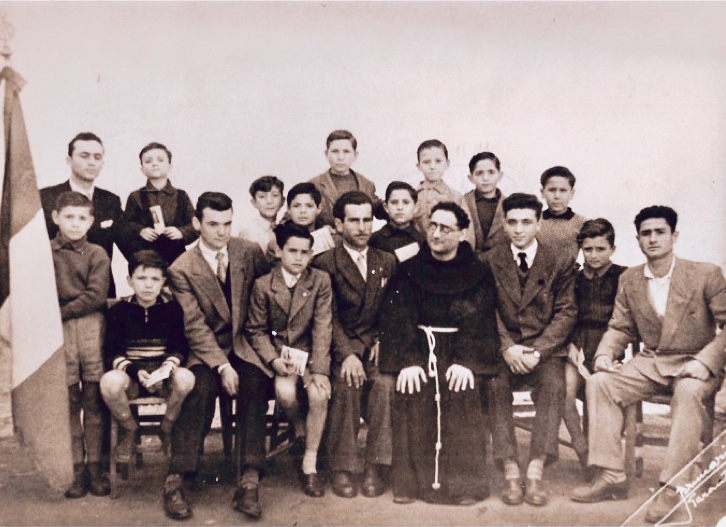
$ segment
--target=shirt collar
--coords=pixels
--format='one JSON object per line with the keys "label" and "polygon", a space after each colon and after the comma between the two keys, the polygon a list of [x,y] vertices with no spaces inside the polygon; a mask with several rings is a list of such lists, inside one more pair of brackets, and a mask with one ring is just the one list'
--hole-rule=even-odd
{"label": "shirt collar", "polygon": [[510,243],[510,248],[512,252],[515,261],[518,262],[519,260],[518,255],[520,252],[524,252],[527,260],[530,265],[530,267],[533,262],[537,251],[538,244],[536,237],[531,245],[525,249],[520,249]]}
{"label": "shirt collar", "polygon": [[62,248],[65,248],[73,250],[77,252],[83,252],[88,244],[87,237],[85,236],[78,240],[72,241],[67,238],[59,231],[56,235],[51,242],[51,248],[54,250],[58,250]]}
{"label": "shirt collar", "polygon": [[206,259],[210,261],[214,261],[218,252],[224,254],[228,261],[228,246],[226,245],[218,251],[212,249],[207,247],[203,242],[200,237],[198,245],[203,255]]}
{"label": "shirt collar", "polygon": [[284,267],[280,266],[280,269],[282,273],[283,278],[288,288],[294,287],[299,280],[302,273],[295,275],[291,273],[284,269]]}
{"label": "shirt collar", "polygon": [[[126,299],[130,304],[140,305],[137,298],[135,294],[128,297]],[[164,299],[162,294],[159,294],[154,304],[152,305],[158,305],[166,303],[165,299]]]}
{"label": "shirt collar", "polygon": [[676,262],[676,258],[674,255],[668,272],[662,277],[657,277],[655,276],[647,263],[644,267],[644,276],[648,279],[652,279],[662,281],[670,280],[674,271],[675,266]]}
{"label": "shirt collar", "polygon": [[356,262],[360,254],[364,256],[364,258],[368,256],[367,255],[368,247],[360,251],[350,248],[344,243],[343,242],[343,247],[348,253],[353,261]]}
{"label": "shirt collar", "polygon": [[576,215],[569,206],[566,211],[562,214],[556,215],[549,209],[545,210],[543,213],[543,219],[566,220],[570,220]]}
{"label": "shirt collar", "polygon": [[441,194],[446,194],[448,187],[445,182],[441,179],[435,182],[431,183],[424,179],[424,180],[420,181],[418,190],[434,190]]}
{"label": "shirt collar", "polygon": [[156,189],[150,180],[148,180],[145,186],[140,190],[148,192],[163,192],[167,194],[173,194],[175,190],[171,183],[171,180],[167,179],[166,185],[160,189]]}
{"label": "shirt collar", "polygon": [[501,192],[497,187],[494,197],[490,198],[485,197],[482,193],[475,189],[474,194],[475,192],[475,201],[484,201],[492,203],[496,203],[500,200],[501,196]]}
{"label": "shirt collar", "polygon": [[95,184],[91,185],[90,189],[85,189],[80,187],[71,179],[69,179],[69,185],[72,191],[80,193],[92,200],[95,189]]}

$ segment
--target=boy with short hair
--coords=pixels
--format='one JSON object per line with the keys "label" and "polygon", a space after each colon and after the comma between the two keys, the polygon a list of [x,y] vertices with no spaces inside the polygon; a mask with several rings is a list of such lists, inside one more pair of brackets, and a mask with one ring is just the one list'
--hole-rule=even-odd
{"label": "boy with short hair", "polygon": [[[295,442],[305,447],[302,461],[303,487],[306,496],[321,497],[324,493],[323,484],[316,472],[317,455],[324,430],[331,390],[330,379],[330,349],[332,337],[332,291],[330,278],[327,273],[308,267],[312,254],[313,237],[305,227],[289,222],[278,226],[275,230],[278,248],[276,252],[280,262],[270,273],[256,280],[253,287],[247,323],[245,329],[249,342],[264,364],[274,371],[275,394],[295,432]],[[306,389],[309,410],[304,421],[301,414],[297,391],[300,384]]]}
{"label": "boy with short hair", "polygon": [[246,223],[240,230],[238,237],[257,243],[261,248],[264,254],[272,259],[274,258],[275,238],[274,229],[277,223],[277,216],[284,202],[284,183],[276,177],[271,175],[266,175],[257,179],[250,185],[249,190],[252,206],[259,212],[250,223]]}
{"label": "boy with short hair", "polygon": [[153,142],[145,146],[139,153],[142,174],[148,179],[146,185],[131,193],[127,200],[124,215],[124,223],[119,242],[125,257],[129,259],[132,254],[140,250],[154,249],[170,264],[180,255],[185,252],[185,247],[197,239],[198,235],[192,224],[195,208],[186,192],[172,186],[169,176],[172,166],[172,152],[161,143]]}
{"label": "boy with short hair", "polygon": [[[418,251],[418,245],[426,239],[414,226],[413,221],[418,205],[418,193],[410,184],[400,181],[394,181],[386,188],[386,197],[383,207],[388,216],[388,223],[379,230],[373,233],[369,241],[369,246],[381,250],[395,254],[399,261],[405,261],[406,255],[413,256]],[[406,251],[396,251],[409,246],[413,249]]]}
{"label": "boy with short hair", "polygon": [[112,414],[126,433],[115,449],[115,461],[122,465],[122,471],[127,471],[134,444],[135,433],[139,425],[130,410],[129,400],[157,393],[167,398],[165,415],[161,423],[160,437],[164,451],[168,455],[171,431],[180,411],[184,400],[194,387],[194,375],[184,367],[189,353],[188,343],[184,334],[183,310],[176,301],[161,294],[166,278],[167,263],[155,250],[143,250],[135,253],[130,257],[128,265],[128,282],[134,294],[121,300],[110,308],[106,316],[107,323],[105,353],[110,370],[104,374],[101,380],[101,393]]}
{"label": "boy with short hair", "polygon": [[[68,498],[84,497],[89,489],[93,495],[104,496],[110,493],[109,481],[101,468],[103,407],[99,384],[103,371],[102,347],[104,326],[103,316],[110,279],[110,259],[103,248],[87,241],[87,234],[94,221],[92,202],[81,193],[70,191],[58,195],[51,218],[59,230],[51,243],[63,329],[66,357],[71,429],[71,441],[74,477],[72,485],[64,494]],[[83,415],[83,427],[81,423],[81,411]]]}
{"label": "boy with short hair", "polygon": [[350,168],[358,155],[356,138],[348,130],[335,130],[327,136],[325,155],[330,167],[327,171],[309,180],[320,190],[323,199],[320,208],[320,223],[334,227],[334,218],[332,214],[332,208],[339,197],[347,191],[360,190],[369,196],[374,203],[374,211],[381,201],[376,195],[375,184],[361,174],[354,171]]}
{"label": "boy with short hair", "polygon": [[464,195],[464,199],[471,214],[472,226],[475,237],[475,249],[478,254],[484,253],[491,249],[496,243],[506,242],[506,235],[503,228],[504,224],[504,215],[502,207],[502,202],[505,197],[497,186],[503,175],[500,166],[500,162],[496,155],[490,152],[480,152],[472,157],[469,163],[469,180],[476,188]]}
{"label": "boy with short hair", "polygon": [[565,365],[566,396],[563,417],[582,467],[586,469],[588,449],[576,403],[579,393],[584,390],[585,379],[580,372],[582,368],[591,373],[593,369],[593,359],[599,343],[607,328],[608,323],[612,315],[620,276],[626,267],[615,264],[610,260],[615,249],[615,233],[612,224],[606,219],[598,218],[584,222],[576,240],[584,255],[584,267],[578,271],[575,280],[575,294],[578,307],[578,317],[569,348],[568,359]]}
{"label": "boy with short hair", "polygon": [[331,226],[322,222],[320,216],[323,210],[323,196],[314,183],[308,182],[297,184],[291,188],[287,196],[288,214],[290,218],[289,222],[305,227],[312,235],[314,239],[313,248],[313,256],[333,247],[339,237]]}
{"label": "boy with short hair", "polygon": [[573,212],[569,205],[575,193],[575,186],[576,178],[569,169],[563,166],[555,166],[544,171],[540,178],[542,198],[546,201],[548,208],[544,210],[542,216],[541,229],[537,238],[557,251],[562,251],[573,259],[577,259],[579,251],[577,236],[586,218]]}
{"label": "boy with short hair", "polygon": [[[421,143],[417,150],[417,167],[424,177],[417,188],[418,196],[418,209],[415,215],[414,224],[424,238],[433,207],[440,202],[451,201],[462,208],[470,219],[472,217],[468,207],[461,194],[448,186],[442,178],[449,165],[448,150],[444,143],[436,139],[431,139]],[[474,249],[475,246],[474,229],[467,229],[466,240]]]}

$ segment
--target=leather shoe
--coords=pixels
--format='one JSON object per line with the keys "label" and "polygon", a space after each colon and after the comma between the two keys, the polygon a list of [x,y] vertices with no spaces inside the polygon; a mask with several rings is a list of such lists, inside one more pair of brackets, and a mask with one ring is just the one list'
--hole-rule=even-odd
{"label": "leather shoe", "polygon": [[85,464],[75,464],[73,468],[74,472],[74,478],[72,484],[65,493],[65,497],[69,499],[75,499],[84,497],[87,493],[88,487],[86,468]]}
{"label": "leather shoe", "polygon": [[331,482],[333,491],[337,496],[344,498],[352,498],[357,495],[357,491],[351,480],[350,473],[342,471],[338,471],[333,473]]}
{"label": "leather shoe", "polygon": [[176,520],[184,520],[192,517],[192,511],[187,502],[184,496],[182,484],[182,477],[178,474],[171,474],[167,476],[164,487],[164,509],[167,517]]}
{"label": "leather shoe", "polygon": [[395,496],[394,494],[393,501],[396,504],[410,504],[415,502],[417,500],[413,497],[407,496]]}
{"label": "leather shoe", "polygon": [[676,509],[682,500],[677,491],[670,487],[664,487],[646,511],[645,521],[652,523],[657,523],[669,516],[674,509]]}
{"label": "leather shoe", "polygon": [[88,463],[88,488],[91,493],[96,496],[106,496],[110,494],[111,489],[109,480],[107,476],[103,471],[103,470],[100,462]]}
{"label": "leather shoe", "polygon": [[606,500],[622,500],[627,499],[629,484],[627,480],[619,483],[611,483],[605,480],[602,475],[598,475],[593,479],[589,485],[575,488],[570,495],[571,500],[583,503],[593,503]]}
{"label": "leather shoe", "polygon": [[363,480],[361,486],[361,494],[366,497],[376,497],[382,495],[386,489],[383,481],[380,476],[378,468],[376,465],[367,465],[365,469]]}
{"label": "leather shoe", "polygon": [[506,482],[507,488],[501,493],[501,498],[504,503],[510,505],[516,505],[521,504],[524,500],[524,495],[521,483],[519,479],[508,479]]}
{"label": "leather shoe", "polygon": [[260,518],[262,514],[262,509],[259,502],[258,485],[254,484],[250,484],[243,487],[238,487],[235,492],[233,499],[233,508],[251,518],[256,519]]}
{"label": "leather shoe", "polygon": [[303,488],[304,492],[307,496],[314,497],[322,497],[324,494],[324,488],[321,479],[317,473],[303,474]]}
{"label": "leather shoe", "polygon": [[527,478],[525,484],[525,494],[524,498],[527,503],[536,506],[542,506],[546,505],[548,501],[548,497],[543,484],[542,480],[538,479]]}

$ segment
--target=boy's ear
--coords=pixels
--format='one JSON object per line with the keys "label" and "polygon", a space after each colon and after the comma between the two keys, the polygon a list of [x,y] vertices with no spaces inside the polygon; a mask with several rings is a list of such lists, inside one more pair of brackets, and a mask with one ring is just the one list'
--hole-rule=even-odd
{"label": "boy's ear", "polygon": [[276,244],[275,243],[275,248],[274,250],[275,256],[278,260],[281,259],[282,255],[282,249]]}
{"label": "boy's ear", "polygon": [[250,202],[255,209],[259,208],[258,207],[255,198],[251,198],[250,201]]}
{"label": "boy's ear", "polygon": [[469,173],[467,177],[467,178],[472,184],[476,185],[474,181],[473,174]]}
{"label": "boy's ear", "polygon": [[59,216],[58,211],[54,210],[52,212],[52,219],[54,223],[54,224],[58,225],[59,221]]}
{"label": "boy's ear", "polygon": [[132,276],[127,276],[127,284],[128,282],[129,286],[131,286],[132,278]]}
{"label": "boy's ear", "polygon": [[201,224],[199,220],[196,216],[196,215],[192,217],[192,223],[193,227],[196,231],[200,231],[201,229]]}
{"label": "boy's ear", "polygon": [[382,206],[387,215],[391,216],[390,215],[388,203],[387,201],[383,201],[382,204]]}

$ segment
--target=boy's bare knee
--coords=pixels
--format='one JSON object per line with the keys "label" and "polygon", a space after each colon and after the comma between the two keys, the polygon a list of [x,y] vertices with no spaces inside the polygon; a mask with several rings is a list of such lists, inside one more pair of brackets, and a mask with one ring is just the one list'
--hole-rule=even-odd
{"label": "boy's bare knee", "polygon": [[172,391],[186,395],[192,391],[195,385],[195,375],[189,370],[183,367],[179,367],[175,369],[171,379],[171,387]]}
{"label": "boy's bare knee", "polygon": [[295,402],[297,398],[296,382],[290,378],[286,377],[276,377],[275,380],[274,386],[276,398],[282,404]]}
{"label": "boy's bare knee", "polygon": [[114,398],[119,396],[126,391],[129,385],[130,378],[125,372],[118,370],[111,370],[103,375],[100,381],[100,387],[101,393],[104,398]]}

